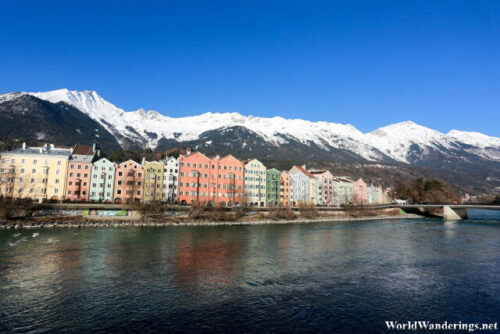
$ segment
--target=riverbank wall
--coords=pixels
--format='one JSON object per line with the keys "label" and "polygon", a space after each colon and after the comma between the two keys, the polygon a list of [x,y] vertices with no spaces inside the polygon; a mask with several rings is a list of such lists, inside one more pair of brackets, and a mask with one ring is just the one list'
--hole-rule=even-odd
{"label": "riverbank wall", "polygon": [[16,221],[8,221],[0,222],[0,229],[28,229],[51,228],[97,228],[156,227],[169,227],[192,226],[220,226],[243,225],[289,224],[306,224],[317,223],[340,222],[370,221],[375,220],[400,219],[422,219],[422,216],[409,214],[401,215],[359,217],[329,217],[309,219],[301,218],[288,220],[284,219],[280,220],[267,220],[241,221],[212,221],[196,220],[174,221],[164,221],[156,219],[138,220],[130,220],[126,219],[120,220],[97,220],[93,219],[89,220],[63,220],[51,219],[44,221],[28,221],[24,220]]}

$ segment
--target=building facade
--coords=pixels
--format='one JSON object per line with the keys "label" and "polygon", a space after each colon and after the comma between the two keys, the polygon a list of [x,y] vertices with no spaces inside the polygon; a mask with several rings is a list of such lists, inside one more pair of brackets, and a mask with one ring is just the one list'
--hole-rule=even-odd
{"label": "building facade", "polygon": [[151,202],[162,201],[163,197],[164,171],[164,165],[162,162],[152,161],[144,161],[143,163],[145,179],[144,180],[144,202]]}
{"label": "building facade", "polygon": [[40,201],[47,200],[63,200],[65,189],[68,161],[72,153],[72,149],[54,147],[54,145],[45,145],[42,147],[28,147],[23,143],[22,148],[10,151],[2,154],[0,162],[0,195],[7,197],[20,198],[29,198]]}
{"label": "building facade", "polygon": [[83,145],[76,145],[69,159],[68,164],[66,182],[66,190],[64,198],[71,201],[89,201],[90,191],[90,183],[91,179],[92,165],[95,155],[95,146]]}
{"label": "building facade", "polygon": [[211,159],[199,152],[192,153],[188,151],[187,155],[180,155],[179,160],[179,181],[178,200],[180,204],[190,204],[195,203],[226,206],[241,205],[244,199],[244,163],[230,155],[221,158],[217,155]]}
{"label": "building facade", "polygon": [[275,207],[279,206],[280,202],[280,187],[281,189],[280,180],[281,172],[274,168],[272,168],[267,170],[266,175],[266,194],[267,206]]}
{"label": "building facade", "polygon": [[290,181],[290,203],[293,207],[301,203],[310,203],[310,186],[309,182],[310,178],[309,174],[303,167],[299,166],[293,166],[288,173]]}
{"label": "building facade", "polygon": [[144,175],[144,169],[142,165],[132,160],[128,160],[119,164],[116,168],[115,174],[114,195],[114,203],[139,203],[143,201]]}
{"label": "building facade", "polygon": [[334,205],[334,178],[330,171],[326,170],[314,170],[309,172],[314,175],[316,178],[320,178],[322,187],[321,190],[321,205],[332,206]]}
{"label": "building facade", "polygon": [[366,205],[368,202],[367,184],[360,178],[354,182],[354,202],[359,205]]}
{"label": "building facade", "polygon": [[245,163],[245,178],[244,182],[245,200],[245,204],[248,206],[255,206],[264,207],[266,204],[267,180],[266,168],[260,161],[256,159],[252,159]]}
{"label": "building facade", "polygon": [[289,175],[287,171],[282,171],[280,175],[280,206],[285,207],[289,207],[290,205],[290,179]]}
{"label": "building facade", "polygon": [[174,157],[167,157],[163,162],[164,166],[163,187],[163,201],[170,203],[177,203],[179,175],[179,159]]}
{"label": "building facade", "polygon": [[112,203],[113,201],[114,188],[115,178],[115,172],[116,168],[114,163],[105,158],[103,158],[93,163],[92,168],[91,174],[90,189],[90,193],[89,200],[97,202],[105,202]]}

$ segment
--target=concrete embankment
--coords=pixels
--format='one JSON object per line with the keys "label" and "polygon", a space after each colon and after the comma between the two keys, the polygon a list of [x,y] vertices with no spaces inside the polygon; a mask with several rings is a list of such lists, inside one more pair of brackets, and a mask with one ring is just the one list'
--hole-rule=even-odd
{"label": "concrete embankment", "polygon": [[422,219],[422,217],[417,215],[408,214],[402,215],[359,217],[325,217],[310,219],[299,218],[291,220],[260,220],[238,221],[208,221],[198,220],[168,221],[163,221],[158,219],[140,220],[107,220],[103,219],[97,220],[93,219],[89,220],[74,220],[58,221],[57,219],[40,222],[41,221],[18,220],[0,222],[0,229],[26,229],[49,228],[78,228],[91,227],[98,228],[121,227],[156,227],[179,226],[213,226],[236,225],[253,225],[276,224],[300,224],[315,223],[338,222],[350,222],[376,220],[399,219]]}

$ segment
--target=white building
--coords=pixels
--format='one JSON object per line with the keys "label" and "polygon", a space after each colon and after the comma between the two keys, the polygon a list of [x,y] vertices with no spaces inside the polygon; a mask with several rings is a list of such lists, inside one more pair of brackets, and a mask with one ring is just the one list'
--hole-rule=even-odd
{"label": "white building", "polygon": [[245,201],[246,205],[251,206],[258,206],[262,207],[266,205],[266,196],[267,170],[265,166],[260,161],[256,159],[252,159],[245,163],[245,176],[244,183]]}
{"label": "white building", "polygon": [[178,158],[172,157],[168,157],[163,161],[164,165],[163,190],[163,201],[170,203],[176,203],[178,199],[178,189],[179,167],[179,162]]}
{"label": "white building", "polygon": [[115,164],[111,162],[105,158],[103,158],[93,163],[92,168],[90,184],[90,193],[89,200],[92,201],[104,202],[108,202],[112,203],[113,199],[115,176]]}
{"label": "white building", "polygon": [[290,203],[294,206],[300,203],[310,203],[310,174],[303,167],[299,166],[293,166],[288,173],[290,178]]}

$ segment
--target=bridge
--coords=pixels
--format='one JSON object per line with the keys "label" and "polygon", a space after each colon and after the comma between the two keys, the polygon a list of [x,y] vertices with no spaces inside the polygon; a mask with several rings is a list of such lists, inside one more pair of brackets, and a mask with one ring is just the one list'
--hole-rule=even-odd
{"label": "bridge", "polygon": [[444,204],[415,204],[413,205],[404,205],[394,206],[400,208],[406,212],[420,215],[428,217],[442,218],[446,220],[455,220],[468,219],[467,209],[497,210],[500,215],[500,206],[496,205],[479,205],[469,204],[465,205],[461,204],[450,204],[452,205]]}

